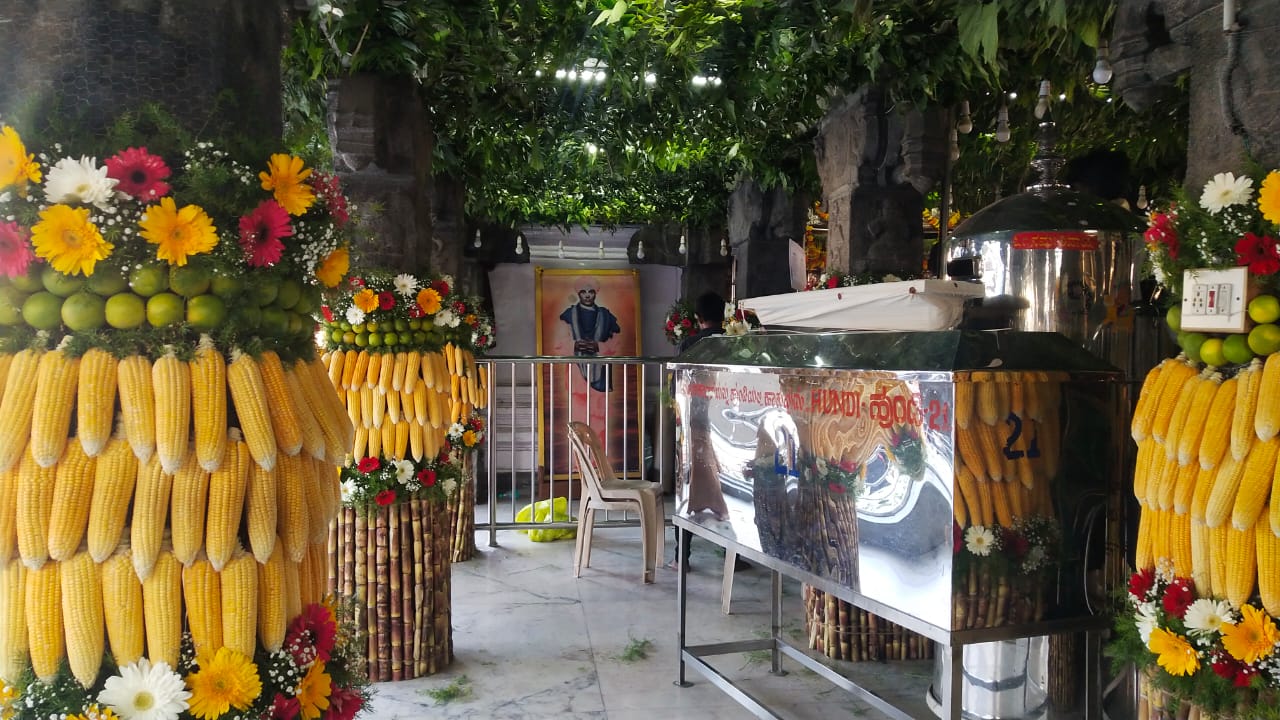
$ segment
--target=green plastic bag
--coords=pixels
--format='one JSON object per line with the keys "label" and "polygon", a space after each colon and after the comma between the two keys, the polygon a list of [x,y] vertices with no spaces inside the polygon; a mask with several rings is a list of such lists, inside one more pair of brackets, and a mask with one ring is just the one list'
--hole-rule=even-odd
{"label": "green plastic bag", "polygon": [[[523,507],[515,516],[515,522],[572,522],[573,520],[568,513],[568,502],[566,498],[558,497],[549,500],[542,500]],[[569,528],[550,528],[548,529],[520,530],[519,532],[527,534],[532,542],[550,542],[562,539],[572,539],[576,537],[576,530]]]}

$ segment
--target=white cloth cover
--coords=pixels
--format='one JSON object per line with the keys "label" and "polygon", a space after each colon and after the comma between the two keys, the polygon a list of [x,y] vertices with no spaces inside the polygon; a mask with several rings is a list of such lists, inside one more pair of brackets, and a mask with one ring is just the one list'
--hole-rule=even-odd
{"label": "white cloth cover", "polygon": [[738,301],[739,308],[754,311],[765,327],[790,327],[835,330],[897,330],[910,331],[943,330],[955,328],[961,321],[965,299],[983,297],[984,288],[981,284],[946,280],[915,280],[872,284],[749,298]]}

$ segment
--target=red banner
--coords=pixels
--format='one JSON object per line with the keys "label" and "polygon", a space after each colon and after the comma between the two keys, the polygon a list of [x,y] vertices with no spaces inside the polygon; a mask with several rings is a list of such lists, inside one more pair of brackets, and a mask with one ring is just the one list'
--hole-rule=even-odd
{"label": "red banner", "polygon": [[1013,234],[1012,248],[1024,250],[1059,250],[1088,251],[1097,250],[1099,246],[1097,234],[1081,231],[1024,231]]}

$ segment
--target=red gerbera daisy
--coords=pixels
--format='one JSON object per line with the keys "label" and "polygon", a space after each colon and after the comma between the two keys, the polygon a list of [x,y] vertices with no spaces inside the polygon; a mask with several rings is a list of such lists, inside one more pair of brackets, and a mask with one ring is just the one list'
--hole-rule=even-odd
{"label": "red gerbera daisy", "polygon": [[251,213],[240,218],[240,245],[246,254],[248,264],[253,267],[267,267],[279,262],[285,246],[280,238],[293,236],[293,229],[290,224],[288,212],[274,199],[267,199],[258,205]]}
{"label": "red gerbera daisy", "polygon": [[304,608],[301,614],[290,622],[285,641],[285,647],[294,657],[299,666],[308,664],[313,660],[327,662],[335,645],[337,629],[335,619],[331,610],[323,603],[311,603]]}
{"label": "red gerbera daisy", "polygon": [[310,176],[308,181],[316,195],[317,199],[324,203],[325,207],[334,219],[335,224],[339,227],[343,226],[349,219],[349,215],[346,197],[343,195],[336,175],[318,172],[313,172]]}
{"label": "red gerbera daisy", "polygon": [[395,502],[396,498],[396,491],[388,489],[375,494],[375,503],[380,506],[388,506]]}
{"label": "red gerbera daisy", "polygon": [[394,293],[387,291],[383,291],[378,294],[379,308],[381,310],[389,310],[393,308],[396,302]]}
{"label": "red gerbera daisy", "polygon": [[363,473],[370,473],[379,469],[380,465],[380,461],[375,457],[364,457],[359,460],[357,464],[357,469]]}
{"label": "red gerbera daisy", "polygon": [[35,258],[29,242],[30,232],[13,221],[0,222],[0,275],[11,277],[26,275],[30,264]]}
{"label": "red gerbera daisy", "polygon": [[107,176],[118,181],[116,189],[138,199],[150,202],[170,193],[170,185],[164,181],[172,173],[161,157],[149,153],[145,147],[126,149],[105,160]]}
{"label": "red gerbera daisy", "polygon": [[1162,606],[1169,615],[1179,618],[1183,618],[1188,608],[1196,598],[1194,590],[1189,579],[1185,578],[1178,578],[1168,586],[1162,599]]}
{"label": "red gerbera daisy", "polygon": [[431,283],[431,287],[436,290],[439,295],[443,298],[451,290],[448,282],[441,280],[437,280]]}
{"label": "red gerbera daisy", "polygon": [[349,688],[335,686],[329,698],[330,704],[327,717],[332,720],[351,720],[360,710],[364,703],[364,698]]}
{"label": "red gerbera daisy", "polygon": [[326,322],[333,323],[334,317],[332,311],[328,305],[322,305],[320,309],[323,316]]}
{"label": "red gerbera daisy", "polygon": [[301,707],[298,698],[286,696],[278,692],[275,696],[267,717],[273,720],[295,720],[301,711]]}
{"label": "red gerbera daisy", "polygon": [[437,478],[437,474],[435,470],[427,468],[420,471],[417,475],[417,480],[425,487],[432,487],[436,482]]}
{"label": "red gerbera daisy", "polygon": [[1277,244],[1275,239],[1268,236],[1259,236],[1248,232],[1235,244],[1235,251],[1237,255],[1237,265],[1247,265],[1251,274],[1258,275],[1270,275],[1280,271],[1280,256],[1277,252]]}

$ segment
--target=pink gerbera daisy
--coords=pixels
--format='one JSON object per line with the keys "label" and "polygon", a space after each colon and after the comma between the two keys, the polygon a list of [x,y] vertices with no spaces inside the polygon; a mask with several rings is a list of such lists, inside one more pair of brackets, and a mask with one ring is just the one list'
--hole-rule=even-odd
{"label": "pink gerbera daisy", "polygon": [[116,189],[138,199],[149,202],[166,195],[170,192],[170,185],[164,181],[172,173],[161,157],[149,153],[145,147],[139,148],[128,148],[105,160],[107,171],[107,177],[118,180]]}
{"label": "pink gerbera daisy", "polygon": [[293,232],[289,219],[289,215],[281,205],[273,199],[263,200],[250,214],[240,218],[240,244],[246,254],[248,264],[253,267],[264,267],[273,265],[279,261],[285,247],[281,238],[292,236]]}
{"label": "pink gerbera daisy", "polygon": [[0,222],[0,275],[11,277],[26,275],[29,266],[35,257],[30,245],[29,239],[30,233],[16,222]]}

